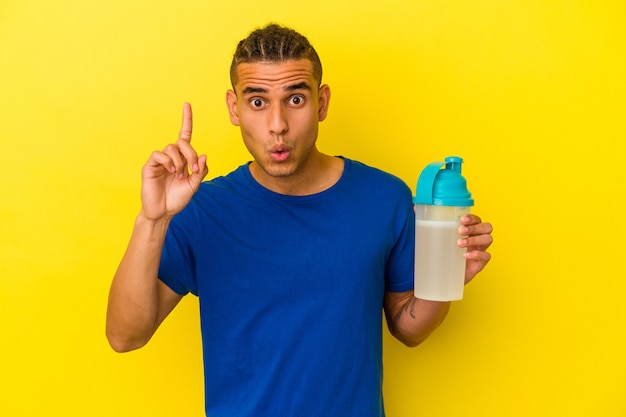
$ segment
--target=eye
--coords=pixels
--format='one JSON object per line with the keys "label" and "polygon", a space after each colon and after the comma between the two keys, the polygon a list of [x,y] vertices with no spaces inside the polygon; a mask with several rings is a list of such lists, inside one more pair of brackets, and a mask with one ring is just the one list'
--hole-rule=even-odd
{"label": "eye", "polygon": [[264,102],[262,99],[258,98],[254,98],[250,100],[250,103],[253,108],[262,108],[264,104]]}
{"label": "eye", "polygon": [[305,100],[303,96],[299,95],[295,95],[291,97],[290,96],[289,103],[296,106],[299,106],[303,105]]}

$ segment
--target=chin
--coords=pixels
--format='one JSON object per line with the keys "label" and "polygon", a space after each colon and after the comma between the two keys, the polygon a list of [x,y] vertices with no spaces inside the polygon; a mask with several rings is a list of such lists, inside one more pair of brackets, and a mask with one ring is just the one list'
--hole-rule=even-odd
{"label": "chin", "polygon": [[286,161],[282,162],[269,161],[265,163],[259,163],[257,162],[259,166],[266,175],[277,178],[282,177],[288,177],[294,174],[297,170],[297,166],[294,164]]}
{"label": "chin", "polygon": [[266,170],[267,174],[273,177],[288,177],[294,174],[296,170],[292,167],[288,167],[287,166],[283,167],[277,167]]}

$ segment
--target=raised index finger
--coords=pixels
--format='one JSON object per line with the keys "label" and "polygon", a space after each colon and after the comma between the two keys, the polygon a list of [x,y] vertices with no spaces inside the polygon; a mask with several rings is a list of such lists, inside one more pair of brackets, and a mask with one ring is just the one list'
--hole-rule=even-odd
{"label": "raised index finger", "polygon": [[183,110],[182,124],[181,129],[179,135],[179,139],[184,140],[190,142],[192,134],[193,122],[192,111],[190,103],[184,103]]}

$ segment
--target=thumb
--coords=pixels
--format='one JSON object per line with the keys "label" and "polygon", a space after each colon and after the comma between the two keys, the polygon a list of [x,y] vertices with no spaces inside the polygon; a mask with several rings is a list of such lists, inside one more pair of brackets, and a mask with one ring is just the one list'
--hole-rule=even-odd
{"label": "thumb", "polygon": [[207,157],[206,155],[202,155],[198,157],[197,166],[197,170],[192,170],[189,180],[194,190],[198,190],[200,184],[206,176],[208,174]]}

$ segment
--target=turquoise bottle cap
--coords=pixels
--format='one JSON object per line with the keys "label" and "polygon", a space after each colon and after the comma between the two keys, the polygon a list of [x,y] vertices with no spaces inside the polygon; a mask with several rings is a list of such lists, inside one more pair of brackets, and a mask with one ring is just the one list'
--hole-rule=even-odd
{"label": "turquoise bottle cap", "polygon": [[461,170],[462,158],[454,156],[445,157],[445,162],[434,162],[426,166],[421,173],[416,186],[416,194],[413,200],[414,204],[466,207],[474,205],[474,201],[471,197],[471,193],[468,191],[465,178],[461,174]]}

